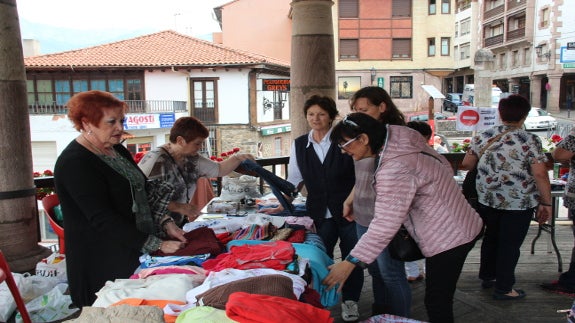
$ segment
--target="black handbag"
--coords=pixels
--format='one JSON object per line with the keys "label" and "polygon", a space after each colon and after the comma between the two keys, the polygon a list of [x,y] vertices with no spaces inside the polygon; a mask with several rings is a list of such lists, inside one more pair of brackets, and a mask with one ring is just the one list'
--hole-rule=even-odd
{"label": "black handbag", "polygon": [[462,184],[462,190],[463,194],[471,206],[476,210],[478,206],[478,195],[476,187],[476,180],[478,172],[477,163],[474,168],[468,171]]}
{"label": "black handbag", "polygon": [[416,242],[410,235],[406,228],[402,225],[399,230],[389,244],[388,249],[391,257],[397,260],[408,262],[417,260],[425,258]]}

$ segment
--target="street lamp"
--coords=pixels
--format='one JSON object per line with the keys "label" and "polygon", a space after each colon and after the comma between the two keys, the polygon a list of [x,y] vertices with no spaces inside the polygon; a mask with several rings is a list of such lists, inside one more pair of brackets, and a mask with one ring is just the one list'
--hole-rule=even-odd
{"label": "street lamp", "polygon": [[549,58],[551,54],[550,55],[550,51],[544,52],[543,51],[543,45],[539,45],[534,47],[536,52],[536,55],[539,57],[544,57]]}
{"label": "street lamp", "polygon": [[373,83],[376,77],[376,69],[373,67],[371,67],[370,71],[371,79],[371,83]]}

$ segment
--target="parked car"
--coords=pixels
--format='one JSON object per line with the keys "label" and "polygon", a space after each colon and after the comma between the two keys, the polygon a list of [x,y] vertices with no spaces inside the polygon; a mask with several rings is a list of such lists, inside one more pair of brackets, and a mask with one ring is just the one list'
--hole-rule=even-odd
{"label": "parked car", "polygon": [[553,129],[557,128],[557,120],[553,117],[546,111],[542,109],[538,108],[531,108],[531,109],[524,123],[525,130]]}
{"label": "parked car", "polygon": [[443,111],[447,111],[456,113],[458,108],[458,106],[462,105],[462,100],[461,102],[462,94],[463,93],[447,93],[442,105]]}
{"label": "parked car", "polygon": [[[429,119],[429,114],[426,112],[419,112],[421,113],[409,114],[407,116],[408,121],[426,121],[426,123]],[[434,114],[435,120],[456,120],[456,116],[448,116],[439,112],[435,112]]]}

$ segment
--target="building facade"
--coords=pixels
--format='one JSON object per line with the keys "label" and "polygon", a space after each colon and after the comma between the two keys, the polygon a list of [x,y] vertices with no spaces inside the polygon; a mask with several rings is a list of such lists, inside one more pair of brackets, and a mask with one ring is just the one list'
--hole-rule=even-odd
{"label": "building facade", "polygon": [[124,126],[127,132],[125,143],[132,153],[150,150],[167,142],[170,128],[174,121],[181,116],[196,116],[210,129],[210,139],[206,145],[207,154],[216,156],[237,147],[242,151],[257,154],[260,145],[265,156],[283,156],[289,153],[289,141],[284,138],[289,131],[289,65],[278,60],[225,47],[170,31],[166,31],[108,44],[67,52],[25,58],[34,165],[34,171],[52,169],[57,156],[78,134],[67,118],[66,101],[76,93],[88,90],[105,90],[126,101],[129,107]]}

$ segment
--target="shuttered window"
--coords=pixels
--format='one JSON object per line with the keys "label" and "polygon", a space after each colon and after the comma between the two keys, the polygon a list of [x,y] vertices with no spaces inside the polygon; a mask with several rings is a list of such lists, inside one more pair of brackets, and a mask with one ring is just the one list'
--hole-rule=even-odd
{"label": "shuttered window", "polygon": [[392,17],[411,17],[411,2],[413,1],[397,0],[393,0],[392,5]]}
{"label": "shuttered window", "polygon": [[358,18],[358,0],[340,0],[339,3],[339,17],[342,18]]}
{"label": "shuttered window", "polygon": [[339,54],[340,59],[357,59],[359,54],[358,51],[358,40],[356,39],[340,39],[340,46],[339,50],[340,52],[340,56]]}
{"label": "shuttered window", "polygon": [[396,58],[404,59],[411,58],[411,39],[393,39],[392,46],[393,46],[392,53],[392,58],[398,59]]}

